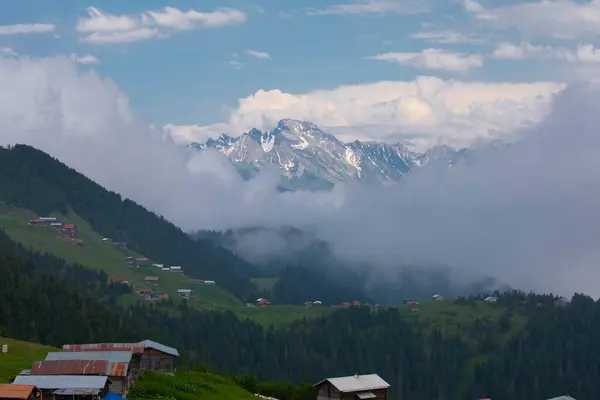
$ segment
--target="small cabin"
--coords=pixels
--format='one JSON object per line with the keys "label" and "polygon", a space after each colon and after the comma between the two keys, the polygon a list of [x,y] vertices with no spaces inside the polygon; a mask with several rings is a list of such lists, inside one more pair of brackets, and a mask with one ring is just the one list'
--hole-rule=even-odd
{"label": "small cabin", "polygon": [[143,296],[148,296],[152,294],[153,292],[153,290],[152,289],[144,288],[139,291],[139,294]]}
{"label": "small cabin", "polygon": [[204,280],[202,283],[206,285],[213,286],[217,285],[215,284],[217,283],[213,280]]}
{"label": "small cabin", "polygon": [[490,296],[486,297],[483,301],[487,303],[496,303],[498,299],[498,298],[493,296]]}
{"label": "small cabin", "polygon": [[192,295],[192,290],[190,289],[178,289],[178,296],[184,298],[190,298]]}
{"label": "small cabin", "polygon": [[178,273],[182,272],[182,270],[181,266],[170,266],[169,269],[172,272],[178,272]]}
{"label": "small cabin", "polygon": [[41,400],[42,394],[40,390],[35,385],[19,384],[0,384],[0,400]]}
{"label": "small cabin", "polygon": [[159,278],[158,276],[147,276],[144,278],[144,282],[148,284],[158,284]]}
{"label": "small cabin", "polygon": [[256,300],[256,305],[262,307],[270,306],[271,302],[264,298],[260,298]]}
{"label": "small cabin", "polygon": [[432,296],[432,299],[435,301],[443,301],[444,299],[444,297],[443,296],[439,294],[436,294]]}
{"label": "small cabin", "polygon": [[368,375],[357,375],[345,377],[328,378],[314,385],[317,391],[317,400],[361,400],[365,399],[388,400],[388,394],[389,384],[376,374]]}
{"label": "small cabin", "polygon": [[161,269],[162,271],[166,271],[166,272],[170,271],[170,268],[168,267],[162,267]]}

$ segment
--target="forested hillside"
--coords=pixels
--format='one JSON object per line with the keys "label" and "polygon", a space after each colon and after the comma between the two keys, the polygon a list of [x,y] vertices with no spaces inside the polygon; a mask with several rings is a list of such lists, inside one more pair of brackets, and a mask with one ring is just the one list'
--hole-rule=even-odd
{"label": "forested hillside", "polygon": [[[420,314],[404,308],[390,308],[374,311],[365,307],[340,310],[326,317],[310,321],[301,321],[282,328],[266,328],[249,320],[241,321],[232,313],[202,312],[187,308],[184,301],[177,315],[144,305],[133,306],[126,310],[106,304],[111,292],[121,288],[100,284],[104,277],[92,271],[62,264],[60,260],[30,253],[13,245],[5,236],[0,245],[0,272],[4,278],[0,282],[0,331],[2,335],[58,346],[65,342],[128,341],[151,337],[180,349],[185,363],[195,365],[202,362],[222,373],[249,373],[263,380],[314,382],[328,376],[375,372],[391,383],[395,398],[426,400],[434,398],[456,399],[489,396],[500,398],[546,398],[567,392],[577,398],[595,398],[600,392],[596,383],[600,377],[600,347],[596,342],[596,333],[600,325],[600,304],[585,296],[575,296],[568,307],[556,307],[552,296],[525,295],[518,292],[502,296],[496,305],[472,299],[423,304]],[[17,249],[21,256],[14,255],[10,248]],[[88,289],[79,291],[83,281]]]}
{"label": "forested hillside", "polygon": [[57,161],[45,153],[26,145],[17,145],[9,149],[0,147],[0,199],[10,204],[28,209],[43,215],[56,211],[66,214],[69,206],[80,216],[92,224],[94,230],[115,240],[126,242],[131,249],[138,251],[150,258],[175,265],[184,265],[188,274],[193,277],[218,281],[220,285],[239,297],[245,299],[254,291],[249,278],[256,274],[254,266],[236,256],[222,247],[216,246],[209,240],[194,241],[176,226],[128,199],[123,199],[119,194],[108,191],[78,172]]}

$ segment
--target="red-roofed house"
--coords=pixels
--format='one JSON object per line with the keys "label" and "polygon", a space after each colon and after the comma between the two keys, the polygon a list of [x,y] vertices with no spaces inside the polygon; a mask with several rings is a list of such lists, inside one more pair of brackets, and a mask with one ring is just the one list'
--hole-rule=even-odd
{"label": "red-roofed house", "polygon": [[72,237],[76,237],[77,235],[77,229],[75,224],[69,223],[64,223],[61,232],[66,236]]}

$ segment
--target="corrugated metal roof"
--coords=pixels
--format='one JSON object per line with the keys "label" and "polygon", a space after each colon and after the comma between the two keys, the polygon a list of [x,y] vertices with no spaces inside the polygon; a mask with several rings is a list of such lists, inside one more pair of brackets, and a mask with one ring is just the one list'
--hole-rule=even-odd
{"label": "corrugated metal roof", "polygon": [[382,389],[386,389],[390,387],[389,384],[376,374],[372,374],[368,375],[360,375],[344,377],[328,378],[316,384],[317,386],[328,380],[335,388],[341,392],[352,392],[372,390]]}
{"label": "corrugated metal roof", "polygon": [[98,343],[96,344],[67,344],[63,345],[63,351],[128,351],[132,352],[136,354],[142,354],[144,349],[143,345],[139,343]]}
{"label": "corrugated metal roof", "polygon": [[21,399],[27,399],[31,393],[36,387],[35,385],[27,384],[0,384],[0,398]]}
{"label": "corrugated metal roof", "polygon": [[104,388],[109,378],[105,376],[66,375],[30,375],[28,376],[16,376],[14,383],[21,384],[35,385],[40,389],[75,389],[96,388],[100,389]]}
{"label": "corrugated metal roof", "polygon": [[176,349],[148,339],[141,342],[139,343],[141,344],[145,347],[151,348],[171,355],[178,356],[179,356],[178,350]]}
{"label": "corrugated metal roof", "polygon": [[51,352],[47,354],[46,359],[48,361],[63,360],[105,360],[111,363],[117,362],[122,363],[129,363],[133,355],[132,351],[64,351],[62,352]]}
{"label": "corrugated metal roof", "polygon": [[37,361],[33,363],[31,370],[31,375],[102,375],[107,373],[109,361],[103,360],[46,360],[44,361]]}
{"label": "corrugated metal roof", "polygon": [[47,360],[43,361],[36,361],[31,370],[31,375],[90,375],[127,376],[129,364],[122,362],[109,362],[105,360]]}
{"label": "corrugated metal roof", "polygon": [[76,395],[95,395],[99,394],[100,390],[101,389],[95,388],[80,388],[76,389],[70,388],[66,388],[64,389],[60,389],[53,392],[54,395],[67,395],[71,396]]}

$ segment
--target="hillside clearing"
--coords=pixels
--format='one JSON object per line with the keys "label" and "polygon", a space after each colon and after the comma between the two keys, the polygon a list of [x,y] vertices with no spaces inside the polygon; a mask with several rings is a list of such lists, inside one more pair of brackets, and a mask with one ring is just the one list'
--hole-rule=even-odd
{"label": "hillside clearing", "polygon": [[22,341],[0,337],[0,347],[3,345],[8,345],[8,353],[0,353],[0,383],[7,383],[9,379],[19,374],[24,369],[30,368],[33,361],[45,359],[47,352],[58,351],[58,349],[51,347]]}

